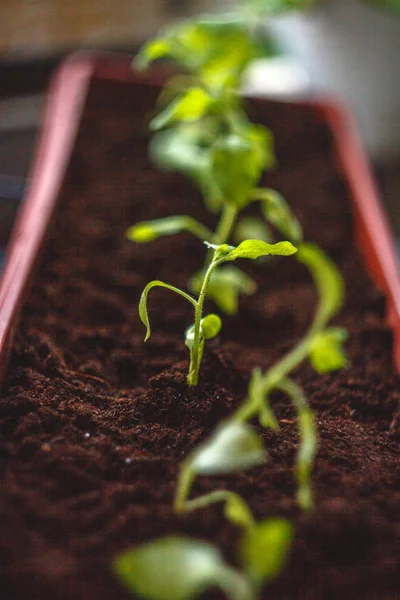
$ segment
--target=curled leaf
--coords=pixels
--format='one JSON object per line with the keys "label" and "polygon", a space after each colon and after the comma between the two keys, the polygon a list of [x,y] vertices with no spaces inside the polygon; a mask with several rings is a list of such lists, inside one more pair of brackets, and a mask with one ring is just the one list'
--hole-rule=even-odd
{"label": "curled leaf", "polygon": [[319,328],[324,326],[341,308],[344,300],[344,284],[342,276],[336,266],[317,245],[309,243],[303,243],[300,247],[297,254],[297,258],[301,263],[305,264],[311,273],[318,291],[319,297],[319,304],[314,322],[314,326]]}
{"label": "curled leaf", "polygon": [[276,578],[284,568],[286,564],[292,540],[293,534],[292,527],[288,521],[284,519],[267,519],[256,524],[252,527],[245,531],[240,544],[239,558],[243,568],[250,578],[256,585],[260,585],[264,582],[270,581]]}
{"label": "curled leaf", "polygon": [[249,468],[264,463],[266,454],[263,444],[255,429],[244,423],[232,422],[227,422],[219,426],[212,436],[203,443],[199,447],[194,454],[192,464],[194,470],[199,474],[207,475],[228,473]]}
{"label": "curled leaf", "polygon": [[175,216],[140,222],[127,229],[126,236],[132,241],[138,243],[147,243],[160,237],[172,235],[184,231],[190,232],[201,240],[208,239],[212,234],[208,228],[191,217],[183,215]]}
{"label": "curled leaf", "polygon": [[115,573],[126,589],[149,600],[192,600],[213,586],[225,592],[230,600],[255,600],[252,588],[244,577],[225,563],[220,553],[215,547],[208,543],[178,536],[171,536],[155,540],[125,552],[116,559],[113,566]]}
{"label": "curled leaf", "polygon": [[146,328],[146,332],[145,341],[147,341],[151,334],[151,329],[148,315],[147,306],[147,300],[148,294],[153,287],[162,287],[170,290],[180,295],[190,302],[195,308],[197,304],[196,301],[190,296],[184,292],[175,287],[165,283],[159,280],[154,280],[146,285],[142,293],[139,304],[139,315],[142,322]]}
{"label": "curled leaf", "polygon": [[346,330],[342,328],[332,327],[314,336],[310,349],[310,361],[314,369],[319,373],[327,373],[348,366],[348,358],[343,348],[343,344],[347,338],[347,334]]}

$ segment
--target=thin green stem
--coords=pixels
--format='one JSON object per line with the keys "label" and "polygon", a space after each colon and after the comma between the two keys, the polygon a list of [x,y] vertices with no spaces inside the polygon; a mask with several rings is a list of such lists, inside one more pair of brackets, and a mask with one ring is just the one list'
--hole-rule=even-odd
{"label": "thin green stem", "polygon": [[285,378],[278,384],[277,389],[279,389],[288,395],[296,409],[298,417],[298,425],[300,441],[299,448],[296,459],[295,475],[298,486],[297,496],[297,500],[300,506],[304,510],[311,510],[313,506],[313,496],[311,480],[311,474],[313,463],[317,449],[318,440],[317,431],[314,415],[308,404],[302,389],[291,379]]}
{"label": "thin green stem", "polygon": [[[216,245],[221,245],[227,242],[230,236],[236,221],[238,211],[237,207],[232,204],[224,202],[222,212],[216,229],[210,241]],[[213,251],[211,248],[207,253],[204,265],[202,270],[205,270],[211,263],[213,255]]]}
{"label": "thin green stem", "polygon": [[174,504],[174,508],[175,512],[179,514],[185,512],[188,499],[193,482],[195,478],[195,472],[192,467],[192,462],[189,457],[182,463],[175,494]]}
{"label": "thin green stem", "polygon": [[188,378],[187,378],[189,386],[195,386],[198,382],[199,371],[202,354],[201,327],[201,320],[203,311],[203,307],[211,274],[217,263],[212,260],[206,272],[195,309],[194,336],[193,345],[191,351]]}

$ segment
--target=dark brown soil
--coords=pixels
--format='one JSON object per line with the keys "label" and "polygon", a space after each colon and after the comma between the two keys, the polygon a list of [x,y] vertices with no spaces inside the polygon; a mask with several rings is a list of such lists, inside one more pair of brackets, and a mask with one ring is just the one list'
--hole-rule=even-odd
{"label": "dark brown soil", "polygon": [[[131,544],[167,533],[180,532],[216,541],[230,559],[234,557],[235,530],[226,524],[218,506],[178,519],[170,508],[181,459],[243,400],[251,368],[266,367],[294,345],[308,326],[316,298],[307,273],[292,259],[276,260],[250,268],[260,287],[255,297],[243,300],[238,318],[225,318],[221,337],[207,346],[199,387],[190,392],[185,383],[188,359],[181,335],[191,320],[191,309],[179,298],[163,289],[150,295],[153,337],[143,345],[144,330],[136,312],[142,286],[155,277],[184,288],[188,275],[201,266],[204,254],[202,245],[185,234],[140,247],[124,239],[124,228],[141,219],[187,212],[207,221],[197,193],[180,175],[155,172],[147,158],[146,126],[142,119],[154,104],[155,92],[97,83],[93,86],[45,254],[24,311],[0,405],[0,550],[1,600],[121,600],[127,597],[110,572],[111,558]],[[346,307],[336,322],[349,329],[348,351],[353,365],[346,371],[318,377],[307,364],[296,372],[318,417],[320,447],[315,469],[316,510],[310,515],[301,514],[295,503],[292,468],[297,444],[295,417],[287,401],[278,396],[272,400],[282,430],[263,434],[270,454],[266,466],[229,478],[202,478],[196,485],[197,492],[226,486],[243,494],[258,517],[285,515],[295,523],[296,536],[289,566],[282,578],[264,591],[268,599],[400,599],[400,467],[397,448],[400,437],[399,380],[391,365],[391,334],[384,325],[384,301],[368,279],[352,241],[352,225],[347,191],[336,165],[329,131],[311,111],[269,104],[264,111],[250,109],[269,123],[275,134],[280,168],[267,182],[284,193],[304,225],[308,238],[322,244],[343,270],[348,288]]]}

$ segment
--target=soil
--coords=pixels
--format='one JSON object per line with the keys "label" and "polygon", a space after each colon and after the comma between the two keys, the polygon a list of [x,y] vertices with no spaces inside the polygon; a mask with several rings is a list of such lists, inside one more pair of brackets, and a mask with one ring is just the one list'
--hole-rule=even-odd
{"label": "soil", "polygon": [[[204,246],[184,233],[143,247],[125,240],[124,229],[138,220],[189,212],[213,227],[194,188],[178,174],[156,172],[148,160],[145,118],[154,105],[156,91],[98,82],[92,85],[78,138],[42,259],[21,319],[0,406],[1,487],[0,492],[0,570],[2,600],[122,600],[128,597],[109,570],[114,555],[133,544],[161,535],[179,532],[215,541],[233,562],[236,531],[226,523],[218,506],[178,519],[171,507],[179,464],[189,451],[243,400],[252,367],[265,368],[296,344],[309,324],[316,300],[313,286],[305,270],[292,259],[275,259],[259,265],[242,264],[258,282],[256,296],[242,299],[240,316],[225,318],[220,337],[207,345],[199,387],[189,391],[185,382],[188,358],[181,335],[193,316],[183,300],[165,290],[151,292],[149,304],[153,336],[143,345],[144,330],[136,311],[143,286],[154,277],[184,288],[189,275],[203,264]],[[392,366],[390,331],[386,328],[383,298],[368,278],[354,244],[348,192],[338,167],[329,130],[311,110],[270,104],[249,106],[253,116],[270,125],[275,135],[279,168],[264,181],[286,195],[304,226],[307,238],[319,242],[341,267],[347,284],[347,302],[336,322],[349,330],[350,369],[320,377],[306,364],[295,373],[317,415],[320,443],[314,473],[316,509],[305,515],[296,507],[293,466],[297,443],[295,416],[286,398],[277,395],[271,400],[280,424],[280,432],[262,431],[270,457],[265,466],[228,478],[200,478],[195,485],[195,494],[223,486],[243,494],[258,518],[279,515],[292,519],[296,534],[290,562],[283,576],[263,591],[264,599],[400,599],[400,466],[397,447],[400,439],[399,380]]]}

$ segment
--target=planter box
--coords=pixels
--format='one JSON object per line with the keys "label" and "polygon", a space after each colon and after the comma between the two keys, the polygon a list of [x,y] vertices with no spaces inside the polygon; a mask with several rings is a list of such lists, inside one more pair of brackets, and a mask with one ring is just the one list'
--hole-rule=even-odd
{"label": "planter box", "polygon": [[[7,568],[0,572],[10,598],[33,597],[121,599],[126,597],[108,571],[111,558],[130,543],[168,532],[185,532],[216,540],[228,551],[233,535],[215,507],[181,520],[172,514],[171,501],[179,462],[243,397],[250,368],[269,364],[288,349],[307,327],[314,303],[313,290],[303,270],[292,261],[281,261],[279,268],[250,267],[261,295],[244,301],[241,318],[225,318],[222,336],[207,348],[199,387],[189,392],[185,383],[186,356],[181,335],[191,316],[177,297],[154,294],[151,307],[154,335],[145,347],[135,308],[143,282],[157,277],[183,286],[188,273],[201,264],[203,250],[197,241],[180,236],[140,249],[124,239],[124,228],[136,220],[184,211],[188,203],[201,219],[207,219],[194,189],[177,174],[156,175],[145,157],[147,141],[143,118],[152,112],[158,91],[132,75],[126,57],[77,56],[71,57],[54,78],[27,196],[14,231],[0,292],[0,365],[4,379],[0,417],[5,473],[0,499],[0,511]],[[396,564],[399,475],[395,447],[399,427],[397,370],[400,366],[400,290],[392,239],[351,121],[333,106],[317,103],[294,104],[254,101],[249,106],[254,116],[270,125],[275,135],[280,169],[267,181],[286,195],[305,227],[307,236],[322,244],[342,267],[349,290],[348,304],[338,322],[349,328],[352,368],[345,372],[318,377],[305,365],[297,373],[318,416],[321,442],[315,477],[317,508],[310,516],[299,516],[293,500],[294,486],[291,471],[297,436],[290,409],[280,397],[273,400],[282,431],[265,435],[271,458],[266,467],[228,481],[250,501],[257,515],[286,514],[297,521],[297,537],[287,575],[268,589],[268,598],[394,598],[399,591]],[[357,242],[375,284],[385,294],[387,319],[394,336],[385,328],[384,301],[366,275],[352,239],[351,199]],[[155,190],[172,200],[173,207],[154,195]],[[40,263],[29,297],[28,292],[36,263]],[[204,480],[198,487],[205,490],[216,482]],[[37,261],[46,237],[45,253]]]}

